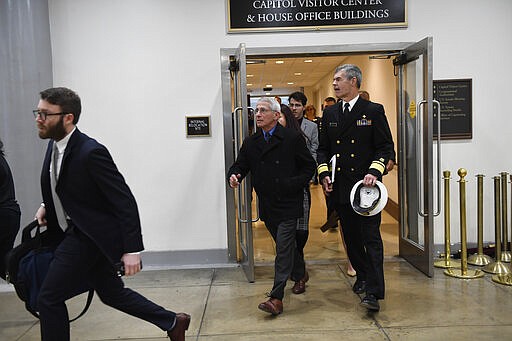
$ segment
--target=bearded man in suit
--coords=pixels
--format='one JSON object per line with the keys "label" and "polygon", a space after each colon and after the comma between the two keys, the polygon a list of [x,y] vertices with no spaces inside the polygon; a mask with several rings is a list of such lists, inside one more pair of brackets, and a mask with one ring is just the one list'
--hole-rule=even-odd
{"label": "bearded man in suit", "polygon": [[166,332],[172,341],[184,341],[191,317],[184,313],[175,313],[155,304],[133,290],[124,287],[120,274],[133,275],[141,270],[141,252],[143,248],[140,220],[136,201],[106,147],[83,133],[76,127],[81,113],[81,100],[75,92],[67,88],[60,87],[47,89],[41,92],[37,109],[33,111],[40,139],[49,139],[41,174],[41,183],[43,202],[35,214],[39,224],[47,226],[45,243],[56,246],[54,257],[40,290],[38,305],[40,317],[41,339],[45,341],[65,341],[70,339],[69,319],[65,301],[77,295],[85,287],[93,288],[102,302],[116,309],[154,324]]}

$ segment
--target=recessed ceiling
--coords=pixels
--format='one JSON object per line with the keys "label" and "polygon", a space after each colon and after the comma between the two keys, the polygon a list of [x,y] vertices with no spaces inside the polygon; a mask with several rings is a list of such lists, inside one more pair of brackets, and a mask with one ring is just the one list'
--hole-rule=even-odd
{"label": "recessed ceiling", "polygon": [[[319,56],[264,58],[266,59],[258,58],[252,59],[248,56],[247,71],[247,86],[249,93],[256,94],[262,94],[267,85],[272,85],[272,95],[280,95],[296,91],[297,88],[313,86],[326,76],[331,76],[335,68],[343,63],[347,56]],[[311,62],[304,62],[306,60]],[[283,63],[276,63],[278,61]]]}

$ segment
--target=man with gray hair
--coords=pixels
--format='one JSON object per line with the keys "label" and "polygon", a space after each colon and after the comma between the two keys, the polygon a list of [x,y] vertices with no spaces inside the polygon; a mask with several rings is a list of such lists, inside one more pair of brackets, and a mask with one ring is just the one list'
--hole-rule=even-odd
{"label": "man with gray hair", "polygon": [[[305,140],[300,132],[293,129],[286,129],[277,122],[280,116],[280,106],[275,99],[265,97],[256,102],[255,117],[258,131],[244,140],[237,159],[227,172],[227,181],[232,188],[238,187],[241,180],[250,172],[251,176],[251,182],[259,199],[259,206],[260,218],[265,224],[276,244],[275,271],[274,284],[268,300],[260,304],[257,308],[276,316],[284,311],[282,301],[287,280],[291,277],[296,278],[303,278],[305,274],[305,266],[304,261],[298,253],[296,240],[298,219],[303,216],[303,208],[304,188],[309,182],[315,170],[316,163],[308,149]],[[294,269],[299,273],[291,274]]]}
{"label": "man with gray hair", "polygon": [[[354,294],[366,294],[360,304],[371,311],[380,311],[379,299],[383,299],[385,290],[383,263],[383,245],[380,231],[381,213],[370,216],[361,216],[353,210],[350,200],[350,194],[354,185],[362,179],[364,186],[374,187],[378,179],[381,181],[388,161],[394,154],[394,146],[390,129],[382,105],[363,99],[359,94],[362,78],[361,70],[356,65],[346,64],[336,68],[332,83],[336,95],[341,101],[326,108],[322,120],[323,129],[320,134],[320,143],[317,151],[318,173],[325,192],[330,195],[340,220],[347,248],[348,256],[357,274],[357,279],[353,287]],[[336,158],[336,169],[329,170],[328,164],[332,157]],[[335,181],[330,177],[333,172]]]}

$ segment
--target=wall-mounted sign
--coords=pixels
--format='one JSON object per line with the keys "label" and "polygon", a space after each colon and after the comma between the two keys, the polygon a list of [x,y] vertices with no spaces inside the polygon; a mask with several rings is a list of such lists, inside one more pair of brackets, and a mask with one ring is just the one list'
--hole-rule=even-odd
{"label": "wall-mounted sign", "polygon": [[186,116],[186,131],[187,137],[211,136],[210,127],[210,116]]}
{"label": "wall-mounted sign", "polygon": [[407,27],[407,0],[227,0],[228,28],[228,33],[262,32],[288,30],[319,30],[396,27]]}
{"label": "wall-mounted sign", "polygon": [[[441,105],[440,111],[441,115],[441,139],[472,139],[472,79],[454,79],[452,80],[433,80],[433,96]],[[437,137],[437,105],[434,103],[434,123],[433,125],[434,137]]]}

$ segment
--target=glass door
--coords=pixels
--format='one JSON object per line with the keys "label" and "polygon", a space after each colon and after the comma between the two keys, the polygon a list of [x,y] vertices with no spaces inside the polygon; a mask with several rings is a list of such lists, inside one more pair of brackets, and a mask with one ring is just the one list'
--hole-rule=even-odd
{"label": "glass door", "polygon": [[[238,258],[249,282],[254,282],[254,253],[253,249],[252,218],[252,188],[249,175],[241,183],[239,187],[234,190],[234,199],[236,210],[236,230],[238,246]],[[236,51],[233,62],[231,61],[230,68],[233,78],[233,89],[234,109],[232,115],[233,137],[234,145],[233,143],[234,160],[238,156],[238,152],[244,140],[249,134],[249,112],[247,92],[246,69],[246,51],[245,44],[241,43]]]}
{"label": "glass door", "polygon": [[[439,214],[439,179],[440,141],[436,140],[437,152],[437,166],[434,172],[433,116],[432,53],[432,38],[428,37],[418,42],[410,45],[403,49],[393,62],[398,75],[399,138],[398,157],[400,166],[399,183],[400,228],[399,243],[399,252],[401,256],[428,276],[433,276],[433,218]],[[434,189],[437,189],[438,199],[434,205]]]}

